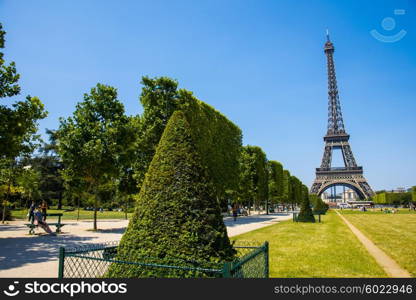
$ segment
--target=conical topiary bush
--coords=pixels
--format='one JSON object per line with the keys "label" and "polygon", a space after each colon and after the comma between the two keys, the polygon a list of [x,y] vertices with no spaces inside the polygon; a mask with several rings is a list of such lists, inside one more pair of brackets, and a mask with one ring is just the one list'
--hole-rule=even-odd
{"label": "conical topiary bush", "polygon": [[321,198],[317,197],[313,211],[313,212],[321,214],[326,214],[326,213],[328,209],[328,205],[326,203],[325,204]]}
{"label": "conical topiary bush", "polygon": [[297,221],[300,222],[315,222],[315,219],[312,210],[310,206],[309,196],[307,192],[305,194],[304,192],[303,200],[302,200],[300,212],[297,218]]}
{"label": "conical topiary bush", "polygon": [[[204,267],[197,262],[221,262],[233,260],[235,255],[235,251],[230,243],[221,214],[219,205],[216,200],[213,186],[194,144],[191,129],[184,114],[180,111],[176,111],[171,117],[163,134],[147,173],[138,197],[134,214],[120,242],[115,259],[122,261],[137,261],[156,262],[160,264],[180,265]],[[154,268],[142,267],[134,265],[113,263],[107,272],[108,277],[194,277],[196,273],[160,268]],[[148,261],[146,257],[153,257]]]}

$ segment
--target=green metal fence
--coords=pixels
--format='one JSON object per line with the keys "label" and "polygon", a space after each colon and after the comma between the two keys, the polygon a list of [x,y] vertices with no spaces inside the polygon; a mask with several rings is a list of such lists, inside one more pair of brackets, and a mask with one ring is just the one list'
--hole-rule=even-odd
{"label": "green metal fence", "polygon": [[[143,257],[131,259],[130,261],[121,261],[116,259],[118,242],[114,242],[99,244],[93,244],[85,246],[73,248],[67,248],[61,247],[59,253],[59,267],[58,278],[105,278],[110,265],[115,264],[126,264],[132,266],[131,270],[137,270],[137,268],[148,271],[154,270],[156,274],[163,274],[163,277],[182,277],[193,278],[197,277],[218,278],[224,277],[235,278],[268,278],[269,272],[269,247],[267,241],[262,244],[258,243],[238,241],[234,246],[237,252],[237,258],[231,262],[220,262],[218,263],[187,260],[171,257],[162,259],[153,257]],[[125,278],[134,277],[126,271]]]}

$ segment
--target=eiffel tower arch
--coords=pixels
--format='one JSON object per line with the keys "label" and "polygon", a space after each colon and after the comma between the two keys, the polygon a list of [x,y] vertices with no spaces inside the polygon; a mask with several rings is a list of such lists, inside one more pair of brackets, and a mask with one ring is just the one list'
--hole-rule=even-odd
{"label": "eiffel tower arch", "polygon": [[[361,199],[366,199],[370,197],[374,194],[363,174],[363,168],[356,163],[349,141],[349,134],[346,133],[343,120],[340,103],[337,85],[333,55],[334,51],[334,47],[327,32],[327,40],[325,44],[324,49],[327,59],[328,87],[328,122],[327,133],[324,137],[325,144],[323,157],[320,168],[316,168],[316,177],[311,188],[310,193],[320,195],[328,188],[339,185],[348,187],[355,191]],[[331,167],[332,157],[333,150],[338,149],[341,151],[344,165],[343,167]]]}

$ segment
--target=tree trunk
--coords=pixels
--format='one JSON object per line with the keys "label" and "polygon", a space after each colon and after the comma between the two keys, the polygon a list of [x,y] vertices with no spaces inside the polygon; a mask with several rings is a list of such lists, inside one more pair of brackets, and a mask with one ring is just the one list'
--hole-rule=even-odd
{"label": "tree trunk", "polygon": [[57,209],[60,210],[62,209],[62,191],[60,191],[59,194]]}
{"label": "tree trunk", "polygon": [[126,197],[125,210],[125,218],[127,221],[128,217],[127,215],[128,207],[129,196]]}
{"label": "tree trunk", "polygon": [[266,207],[266,215],[269,215],[269,202],[270,201],[266,200],[265,209]]}
{"label": "tree trunk", "polygon": [[4,198],[3,207],[2,224],[6,223],[5,222],[6,215],[6,211],[7,201],[8,201],[10,197],[11,183],[11,178],[9,178],[7,193],[5,200]]}
{"label": "tree trunk", "polygon": [[77,221],[79,221],[80,207],[80,199],[81,198],[77,197]]}
{"label": "tree trunk", "polygon": [[96,193],[94,199],[95,197],[94,202],[94,213],[93,230],[96,231],[97,229],[97,208],[98,200],[97,202],[98,198],[98,193]]}
{"label": "tree trunk", "polygon": [[4,200],[3,203],[3,211],[2,220],[2,224],[6,223],[5,222],[6,208],[6,200]]}

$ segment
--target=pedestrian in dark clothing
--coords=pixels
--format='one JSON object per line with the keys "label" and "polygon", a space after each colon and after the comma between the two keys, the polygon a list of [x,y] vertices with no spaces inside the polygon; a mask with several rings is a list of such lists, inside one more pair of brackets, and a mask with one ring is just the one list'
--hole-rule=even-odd
{"label": "pedestrian in dark clothing", "polygon": [[28,215],[28,221],[31,223],[35,222],[34,221],[34,213],[36,206],[35,200],[34,202],[33,200],[29,208]]}
{"label": "pedestrian in dark clothing", "polygon": [[233,217],[234,221],[236,221],[238,213],[238,205],[236,204],[234,204],[232,208]]}
{"label": "pedestrian in dark clothing", "polygon": [[46,200],[42,201],[41,210],[43,217],[43,221],[46,221],[47,213],[48,206],[46,201],[44,201]]}

